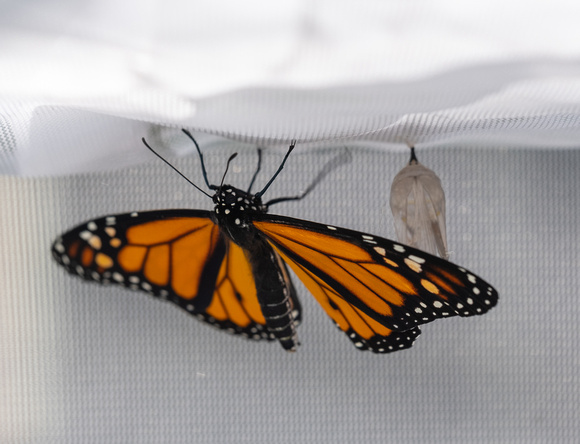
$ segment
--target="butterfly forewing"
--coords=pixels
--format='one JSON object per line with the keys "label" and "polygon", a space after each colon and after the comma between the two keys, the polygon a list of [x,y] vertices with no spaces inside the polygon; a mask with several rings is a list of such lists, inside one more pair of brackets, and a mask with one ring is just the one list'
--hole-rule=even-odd
{"label": "butterfly forewing", "polygon": [[[56,260],[70,272],[83,278],[105,284],[112,283],[143,291],[171,301],[199,319],[232,333],[256,339],[275,339],[265,328],[265,322],[256,294],[256,289],[250,265],[242,249],[221,234],[219,228],[212,220],[208,211],[186,210],[158,211],[113,215],[87,222],[66,233],[54,242],[52,251]],[[291,297],[299,320],[300,306],[292,287]]]}

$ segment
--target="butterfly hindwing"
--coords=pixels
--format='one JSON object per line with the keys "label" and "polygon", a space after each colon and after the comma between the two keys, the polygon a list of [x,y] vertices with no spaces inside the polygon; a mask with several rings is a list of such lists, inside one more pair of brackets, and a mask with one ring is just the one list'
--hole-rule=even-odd
{"label": "butterfly hindwing", "polygon": [[[169,300],[203,321],[234,334],[238,334],[255,339],[274,339],[265,327],[265,322],[256,294],[256,289],[250,264],[242,249],[225,237],[211,218],[211,212],[198,210],[166,210],[108,216],[87,222],[62,235],[53,245],[53,254],[56,260],[70,272],[83,278],[105,284],[112,283],[121,285]],[[301,311],[294,289],[290,287],[292,301],[296,311]]]}
{"label": "butterfly hindwing", "polygon": [[[226,238],[225,238],[227,246],[226,255],[221,265],[216,282],[211,305],[203,312],[197,313],[197,317],[211,324],[216,325],[231,333],[240,334],[251,339],[258,339],[276,340],[275,336],[266,329],[266,322],[256,292],[256,287],[249,260],[241,248]],[[288,284],[291,304],[295,314],[295,322],[297,326],[301,320],[301,308],[294,288],[288,277]],[[284,264],[280,262],[286,276],[288,275]]]}
{"label": "butterfly hindwing", "polygon": [[[271,244],[285,259],[316,297],[340,328],[348,334],[349,328],[362,338],[388,338],[391,334],[377,328],[371,337],[363,321],[369,318],[382,328],[402,332],[412,331],[403,348],[410,345],[419,332],[417,326],[438,318],[454,316],[471,316],[485,313],[497,303],[497,292],[487,283],[467,270],[437,257],[390,240],[354,231],[281,216],[267,215],[257,215],[253,223],[256,228],[263,233]],[[354,316],[341,318],[337,313],[340,304],[336,300],[341,300],[357,313],[362,313],[361,321],[353,321]]]}
{"label": "butterfly hindwing", "polygon": [[385,327],[345,300],[331,287],[318,277],[290,258],[284,256],[285,260],[289,263],[296,274],[334,322],[340,330],[342,330],[359,350],[368,350],[378,353],[385,353],[410,348],[420,332],[418,326],[403,332],[398,332]]}

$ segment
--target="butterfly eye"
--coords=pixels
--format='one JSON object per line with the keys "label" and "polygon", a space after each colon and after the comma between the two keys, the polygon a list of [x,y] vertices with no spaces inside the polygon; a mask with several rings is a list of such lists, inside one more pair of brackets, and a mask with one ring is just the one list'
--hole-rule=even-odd
{"label": "butterfly eye", "polygon": [[412,146],[411,151],[411,161],[395,177],[391,187],[390,204],[394,219],[396,233],[400,242],[448,259],[448,253],[446,235],[445,204],[445,197],[439,177],[431,170],[418,162]]}

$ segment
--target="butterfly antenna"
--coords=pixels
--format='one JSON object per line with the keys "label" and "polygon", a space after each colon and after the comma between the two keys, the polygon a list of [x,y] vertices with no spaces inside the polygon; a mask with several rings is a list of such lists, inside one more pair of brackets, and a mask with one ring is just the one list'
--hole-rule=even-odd
{"label": "butterfly antenna", "polygon": [[258,163],[257,168],[255,172],[248,188],[247,193],[250,194],[251,190],[252,187],[254,183],[261,168],[262,152],[263,151],[259,148],[257,149],[258,155]]}
{"label": "butterfly antenna", "polygon": [[349,150],[345,148],[345,151],[332,159],[328,162],[326,164],[303,193],[297,196],[275,198],[265,203],[265,207],[278,203],[286,201],[301,200],[307,195],[330,173],[337,168],[351,161],[352,157]]}
{"label": "butterfly antenna", "polygon": [[212,190],[216,190],[218,187],[214,185],[211,185],[208,180],[207,173],[204,161],[203,155],[197,142],[190,132],[186,129],[182,129],[182,132],[186,134],[192,141],[196,147],[198,153],[200,158],[202,171],[203,176],[207,186]]}
{"label": "butterfly antenna", "polygon": [[[164,162],[176,172],[189,183],[202,193],[211,198],[212,196],[210,195],[195,184],[170,163],[159,154],[146,142],[145,138],[142,138],[142,141],[147,148],[154,154]],[[207,183],[207,178],[206,181]]]}
{"label": "butterfly antenna", "polygon": [[221,181],[220,186],[215,188],[215,189],[220,190],[223,186],[225,179],[227,173],[231,162],[236,156],[237,158],[238,153],[233,153],[229,158],[227,162],[226,168]]}
{"label": "butterfly antenna", "polygon": [[291,144],[281,164],[278,169],[270,180],[262,190],[255,194],[257,198],[261,197],[267,190],[282,170],[285,164],[285,163],[293,149],[294,149],[296,144],[296,140],[292,140]]}

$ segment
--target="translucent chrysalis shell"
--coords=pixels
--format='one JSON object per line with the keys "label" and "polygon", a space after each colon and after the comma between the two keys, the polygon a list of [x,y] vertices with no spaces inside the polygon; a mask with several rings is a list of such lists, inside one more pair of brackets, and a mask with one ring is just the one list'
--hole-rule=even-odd
{"label": "translucent chrysalis shell", "polygon": [[445,205],[445,197],[439,177],[431,170],[419,163],[415,155],[414,147],[411,147],[411,157],[408,165],[403,168],[395,177],[391,187],[390,204],[394,219],[395,230],[399,241],[406,244],[439,256],[448,260],[446,232]]}

